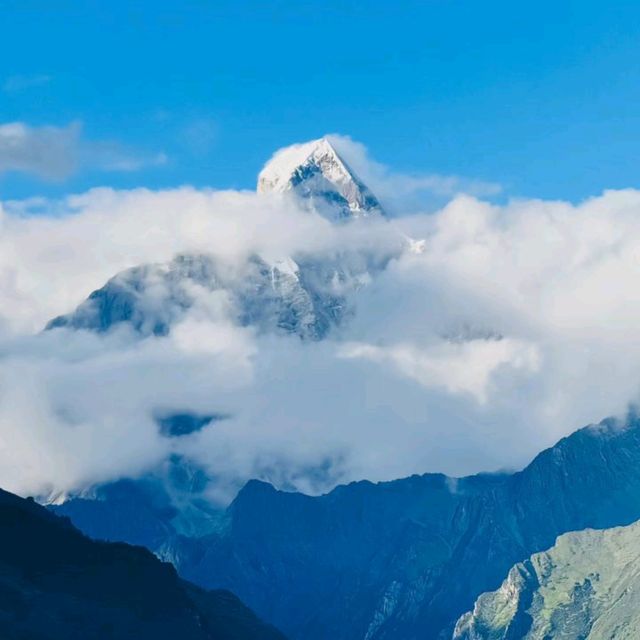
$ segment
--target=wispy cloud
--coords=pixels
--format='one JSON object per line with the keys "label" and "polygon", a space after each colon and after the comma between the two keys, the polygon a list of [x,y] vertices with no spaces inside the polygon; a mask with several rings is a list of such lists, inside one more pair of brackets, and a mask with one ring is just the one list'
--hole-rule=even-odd
{"label": "wispy cloud", "polygon": [[34,174],[46,179],[57,180],[65,178],[77,169],[81,127],[79,123],[72,123],[64,127],[48,126],[32,127],[22,122],[12,122],[0,125],[0,173],[14,171]]}
{"label": "wispy cloud", "polygon": [[137,171],[150,166],[159,166],[167,163],[167,156],[163,153],[146,154],[129,148],[116,141],[92,140],[84,138],[82,123],[73,122],[65,126],[31,126],[23,122],[12,122],[0,125],[0,173],[17,172],[32,174],[47,180],[60,181],[81,170],[98,170],[110,172],[124,172]]}
{"label": "wispy cloud", "polygon": [[182,129],[180,135],[181,140],[191,153],[198,155],[205,155],[211,151],[216,141],[218,134],[218,125],[213,119],[205,117],[200,117],[192,120],[185,125]]}
{"label": "wispy cloud", "polygon": [[395,171],[389,167],[372,159],[364,145],[344,135],[334,134],[327,136],[341,155],[365,183],[381,198],[388,209],[405,214],[412,211],[418,211],[444,204],[447,199],[462,194],[478,197],[489,197],[502,193],[502,186],[497,183],[454,175],[446,175],[435,173],[416,173],[410,174]]}
{"label": "wispy cloud", "polygon": [[135,172],[146,168],[166,165],[169,160],[167,154],[163,152],[152,154],[145,154],[129,149],[118,143],[110,142],[95,142],[93,143],[85,143],[83,147],[83,156],[88,166],[93,166],[102,170],[112,172]]}
{"label": "wispy cloud", "polygon": [[7,77],[2,84],[2,89],[5,93],[12,94],[20,93],[29,89],[45,86],[51,82],[52,78],[50,75],[42,74],[37,75],[15,75]]}

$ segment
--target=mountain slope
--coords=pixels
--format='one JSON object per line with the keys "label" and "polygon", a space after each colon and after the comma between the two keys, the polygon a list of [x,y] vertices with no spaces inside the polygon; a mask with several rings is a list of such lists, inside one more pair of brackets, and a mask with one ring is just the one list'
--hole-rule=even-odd
{"label": "mountain slope", "polygon": [[100,638],[129,639],[181,638],[187,640],[284,640],[280,633],[262,623],[232,594],[224,591],[207,592],[179,579],[172,567],[159,561],[146,550],[122,544],[94,542],[63,520],[31,501],[0,491],[0,635],[3,639],[64,640]]}
{"label": "mountain slope", "polygon": [[545,640],[555,638],[566,640],[632,640],[640,636],[640,522],[626,527],[602,530],[586,530],[561,536],[552,548],[514,566],[498,591],[480,595],[472,611],[462,616],[457,625],[454,640],[505,640],[512,638],[527,640]]}
{"label": "mountain slope", "polygon": [[323,638],[410,639],[448,637],[459,614],[470,608],[478,594],[498,586],[511,565],[553,544],[558,534],[571,530],[627,524],[640,518],[640,421],[633,416],[624,428],[614,420],[579,431],[538,456],[524,471],[508,476],[480,476],[456,480],[435,474],[376,485],[364,482],[342,487],[319,499],[279,492],[259,483],[250,483],[229,508],[230,523],[223,533],[185,544],[181,565],[184,575],[203,585],[232,588],[265,617],[296,638]]}
{"label": "mountain slope", "polygon": [[179,567],[180,559],[174,553],[178,540],[184,537],[195,538],[223,529],[228,521],[228,516],[223,508],[214,506],[205,498],[207,486],[212,481],[201,468],[180,456],[173,455],[155,469],[137,479],[123,479],[96,487],[63,503],[48,507],[54,512],[70,518],[76,526],[90,537],[114,541],[122,541],[147,547],[163,559],[171,561]]}
{"label": "mountain slope", "polygon": [[[602,528],[628,524],[640,518],[640,419],[631,415],[625,425],[613,420],[578,431],[541,454],[524,471],[511,475],[483,475],[455,480],[435,473],[386,483],[355,482],[319,497],[277,491],[266,483],[250,481],[219,520],[220,526],[206,536],[188,537],[171,529],[170,555],[184,577],[206,587],[224,587],[238,594],[252,609],[296,639],[388,640],[449,637],[459,615],[470,609],[480,593],[497,588],[512,565],[553,544],[559,533],[591,527]],[[72,502],[59,508],[79,519],[84,506]],[[96,526],[88,504],[83,526]],[[117,533],[125,536],[126,526]]]}
{"label": "mountain slope", "polygon": [[378,200],[341,157],[326,137],[303,144],[294,145],[278,152],[263,169],[258,178],[257,192],[262,193],[287,193],[295,196],[329,219],[336,220],[373,215],[385,215]]}
{"label": "mountain slope", "polygon": [[[142,335],[164,335],[191,310],[199,307],[202,313],[227,313],[233,322],[265,332],[296,334],[303,339],[320,340],[353,311],[351,295],[402,251],[406,239],[398,235],[398,245],[381,253],[370,248],[331,252],[320,255],[293,255],[274,260],[255,254],[232,265],[207,254],[183,254],[166,263],[143,264],[116,274],[102,287],[94,291],[72,312],[53,318],[47,325],[47,330],[62,327],[107,332],[116,326],[126,324]],[[378,200],[347,165],[326,138],[280,150],[259,175],[258,191],[262,193],[276,192],[293,195],[301,208],[309,208],[335,221],[350,218],[384,214]]]}
{"label": "mountain slope", "polygon": [[349,310],[345,294],[351,288],[357,286],[359,265],[351,272],[347,266],[308,259],[298,263],[291,260],[270,264],[258,256],[251,256],[237,271],[220,264],[212,255],[182,255],[165,264],[142,265],[116,275],[71,313],[55,318],[47,324],[47,330],[61,327],[106,332],[118,325],[127,324],[142,335],[166,335],[173,324],[183,319],[186,313],[198,305],[220,307],[228,311],[234,321],[243,326],[251,325],[264,332],[293,333],[304,339],[319,340],[343,319]]}

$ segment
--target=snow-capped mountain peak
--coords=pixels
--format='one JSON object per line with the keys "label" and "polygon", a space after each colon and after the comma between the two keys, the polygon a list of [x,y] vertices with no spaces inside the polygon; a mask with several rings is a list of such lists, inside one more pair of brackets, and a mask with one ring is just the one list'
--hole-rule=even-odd
{"label": "snow-capped mountain peak", "polygon": [[385,215],[379,202],[370,190],[357,176],[338,153],[328,138],[324,137],[307,143],[293,145],[277,152],[265,166],[259,175],[257,189],[259,193],[292,193],[303,200],[320,213],[332,219],[344,219],[372,215]]}

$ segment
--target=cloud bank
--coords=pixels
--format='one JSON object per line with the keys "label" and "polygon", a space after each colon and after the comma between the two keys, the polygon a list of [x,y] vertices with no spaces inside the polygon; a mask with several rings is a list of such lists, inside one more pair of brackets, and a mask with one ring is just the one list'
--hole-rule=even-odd
{"label": "cloud bank", "polygon": [[[124,476],[140,475],[174,452],[203,464],[216,480],[211,499],[227,501],[246,479],[259,476],[283,487],[318,493],[340,482],[365,478],[379,480],[436,470],[455,475],[522,465],[541,448],[584,424],[621,412],[637,398],[640,381],[640,270],[640,191],[610,191],[579,204],[531,200],[495,205],[469,195],[458,195],[437,212],[337,226],[286,201],[245,192],[218,192],[186,188],[161,192],[97,190],[44,205],[50,215],[25,216],[29,203],[7,203],[0,217],[0,485],[16,492],[55,495]],[[63,329],[39,333],[47,319],[71,309],[118,271],[141,263],[169,261],[178,252],[210,252],[233,266],[254,252],[275,259],[302,253],[323,256],[372,252],[395,255],[384,271],[355,293],[356,315],[327,340],[315,343],[284,336],[263,335],[234,323],[223,292],[206,293],[166,337],[135,338],[125,327],[103,336]],[[186,437],[163,438],[152,418],[156,411],[178,409],[232,416]]]}

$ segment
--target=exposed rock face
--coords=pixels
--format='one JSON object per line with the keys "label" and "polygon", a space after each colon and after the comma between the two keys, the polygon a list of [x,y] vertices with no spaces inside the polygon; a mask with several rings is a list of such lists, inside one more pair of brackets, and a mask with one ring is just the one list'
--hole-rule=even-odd
{"label": "exposed rock face", "polygon": [[163,559],[171,561],[179,568],[181,559],[176,553],[176,547],[180,539],[199,538],[225,527],[229,517],[223,508],[215,507],[205,496],[211,480],[201,468],[180,456],[174,454],[155,469],[138,479],[124,479],[94,488],[61,504],[49,506],[53,511],[70,518],[78,528],[91,537],[115,541],[123,541],[147,547]]}
{"label": "exposed rock face", "polygon": [[349,313],[345,294],[358,284],[359,268],[367,269],[365,265],[352,266],[309,260],[297,263],[289,259],[270,264],[258,256],[253,256],[239,269],[231,270],[218,263],[214,257],[205,255],[179,256],[168,263],[138,266],[116,275],[71,313],[55,318],[47,325],[47,329],[63,327],[101,332],[106,332],[119,325],[126,324],[142,335],[166,335],[172,326],[198,305],[220,306],[222,310],[227,310],[233,320],[243,326],[253,326],[264,332],[294,333],[304,339],[320,340]]}
{"label": "exposed rock face", "polygon": [[294,195],[323,215],[332,220],[336,220],[373,215],[385,215],[378,200],[341,157],[326,137],[306,143],[286,148],[276,154],[259,175],[257,189],[259,193],[286,193]]}
{"label": "exposed rock face", "polygon": [[68,520],[59,518],[31,501],[0,491],[0,637],[6,640],[31,639],[42,640],[108,638],[115,640],[173,638],[189,640],[285,640],[280,633],[262,623],[230,592],[207,592],[178,578],[173,566],[161,562],[145,549],[119,544],[92,541],[70,525]]}
{"label": "exposed rock face", "polygon": [[[118,273],[72,312],[52,319],[46,329],[62,327],[105,332],[124,322],[143,335],[164,335],[197,304],[211,305],[212,295],[217,295],[216,305],[227,303],[231,308],[233,320],[245,326],[255,326],[259,331],[293,333],[304,339],[320,340],[349,313],[348,294],[386,265],[401,249],[401,243],[385,257],[352,252],[326,256],[286,256],[276,260],[268,260],[258,255],[252,255],[240,265],[225,265],[213,255],[199,254],[179,255],[168,263],[144,264]],[[347,165],[326,138],[281,150],[265,167],[258,178],[258,191],[292,194],[302,208],[310,208],[334,221],[384,214],[378,200]]]}
{"label": "exposed rock face", "polygon": [[[524,471],[511,475],[483,475],[459,479],[433,474],[385,483],[360,482],[340,487],[321,497],[276,491],[271,485],[255,481],[248,483],[224,514],[216,516],[218,525],[199,537],[181,535],[171,528],[171,556],[185,577],[203,586],[230,588],[265,619],[282,629],[292,638],[319,640],[329,637],[339,640],[412,640],[451,637],[456,620],[470,608],[481,593],[498,588],[511,567],[536,552],[550,548],[559,534],[588,527],[601,528],[629,524],[640,518],[640,420],[633,415],[625,425],[612,420],[579,431],[539,455]],[[73,517],[73,502],[59,508]],[[127,539],[126,527],[118,533]]]}
{"label": "exposed rock face", "polygon": [[454,640],[507,640],[511,638],[525,640],[545,640],[555,638],[566,640],[589,640],[634,639],[640,636],[640,522],[626,527],[601,530],[586,530],[561,536],[552,548],[514,566],[498,591],[482,594],[477,600],[473,610],[463,615],[457,623],[454,635]]}

